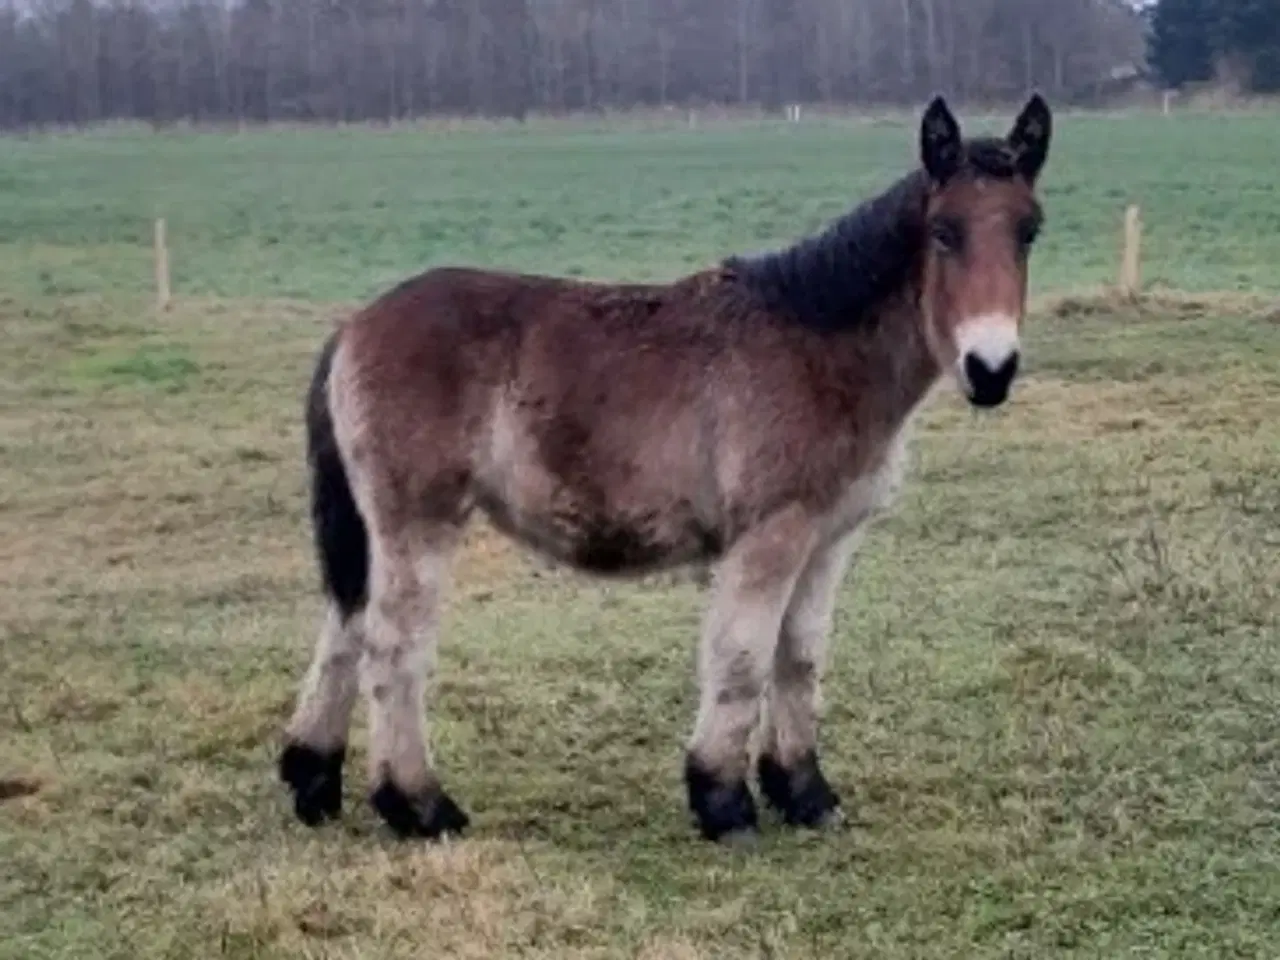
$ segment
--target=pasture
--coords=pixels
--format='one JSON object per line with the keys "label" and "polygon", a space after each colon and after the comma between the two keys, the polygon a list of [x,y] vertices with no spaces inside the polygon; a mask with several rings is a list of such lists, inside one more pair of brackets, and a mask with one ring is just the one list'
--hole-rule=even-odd
{"label": "pasture", "polygon": [[[432,847],[391,842],[363,800],[363,725],[356,723],[342,822],[313,833],[295,823],[275,771],[277,745],[322,611],[304,503],[301,404],[310,366],[331,320],[346,306],[430,263],[465,262],[616,279],[662,279],[814,229],[912,163],[915,126],[881,123],[738,124],[697,129],[355,130],[145,134],[127,130],[0,141],[0,902],[0,958],[307,957],[849,957],[854,958],[1277,957],[1280,946],[1280,194],[1272,182],[1280,127],[1270,115],[1061,117],[1042,189],[1049,217],[1031,265],[1038,306],[1027,327],[1028,374],[1005,409],[978,417],[951,390],[938,396],[920,422],[908,484],[893,516],[873,530],[842,592],[825,695],[824,762],[852,817],[843,833],[810,836],[767,825],[756,852],[724,851],[697,840],[685,809],[680,763],[696,700],[692,668],[702,593],[690,582],[606,585],[535,565],[478,527],[458,565],[442,639],[434,733],[442,774],[474,818],[468,839]],[[1114,278],[1120,213],[1129,200],[1143,205],[1146,300],[1124,305],[1096,292]],[[157,317],[149,299],[151,217],[168,218],[176,304]]]}

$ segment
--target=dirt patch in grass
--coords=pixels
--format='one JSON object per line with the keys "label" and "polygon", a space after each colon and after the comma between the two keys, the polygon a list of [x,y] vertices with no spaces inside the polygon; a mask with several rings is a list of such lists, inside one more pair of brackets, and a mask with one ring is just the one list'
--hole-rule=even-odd
{"label": "dirt patch in grass", "polygon": [[34,780],[17,777],[1,777],[0,782],[0,803],[34,795],[40,791],[42,785]]}

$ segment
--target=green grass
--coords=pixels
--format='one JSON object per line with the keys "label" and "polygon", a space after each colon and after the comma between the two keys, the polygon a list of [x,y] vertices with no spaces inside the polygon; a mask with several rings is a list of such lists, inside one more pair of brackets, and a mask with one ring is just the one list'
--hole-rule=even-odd
{"label": "green grass", "polygon": [[[818,226],[893,179],[913,161],[914,128],[895,123],[768,124],[657,131],[574,129],[487,132],[408,129],[161,135],[114,133],[76,138],[54,137],[0,142],[0,289],[30,295],[143,291],[150,282],[151,220],[158,214],[168,219],[175,289],[181,294],[232,297],[282,296],[325,301],[362,297],[428,264],[450,261],[629,279],[668,278],[731,253],[777,244]],[[1063,116],[1043,183],[1051,222],[1037,251],[1035,290],[1049,293],[1113,280],[1122,211],[1131,200],[1144,207],[1146,279],[1189,290],[1280,290],[1280,196],[1272,174],[1280,146],[1280,127],[1273,116]],[[971,123],[972,129],[1003,130],[1006,119]]]}
{"label": "green grass", "polygon": [[[1132,194],[1147,209],[1149,272],[1183,288],[1239,288],[1243,294],[1157,297],[1123,309],[1093,297],[1047,301],[1029,323],[1029,370],[1009,407],[980,418],[947,393],[924,416],[903,501],[870,538],[838,608],[824,732],[825,762],[854,814],[849,830],[820,838],[769,827],[759,850],[746,856],[697,842],[682,804],[680,753],[694,713],[693,652],[703,596],[691,583],[606,585],[540,569],[479,529],[460,561],[441,654],[434,736],[444,776],[475,819],[469,839],[435,848],[390,842],[363,801],[363,723],[357,723],[343,824],[312,833],[294,823],[272,765],[321,612],[303,500],[301,392],[334,307],[424,262],[455,259],[616,276],[659,276],[804,230],[895,169],[909,132],[891,127],[718,129],[661,133],[268,133],[240,137],[103,135],[4,143],[0,231],[0,504],[0,958],[280,957],[811,958],[1275,957],[1280,954],[1280,505],[1280,323],[1267,303],[1279,208],[1262,169],[1280,129],[1263,119],[1066,119],[1048,188],[1052,221],[1034,265],[1043,291],[1076,289],[1109,280],[1119,205]],[[158,319],[146,302],[148,216],[158,207],[170,218],[179,299]]]}

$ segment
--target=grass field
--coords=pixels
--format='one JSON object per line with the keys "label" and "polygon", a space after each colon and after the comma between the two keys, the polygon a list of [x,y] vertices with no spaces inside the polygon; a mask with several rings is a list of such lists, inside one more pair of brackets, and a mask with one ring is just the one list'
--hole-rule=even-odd
{"label": "grass field", "polygon": [[[722,255],[772,245],[822,224],[914,162],[915,129],[899,124],[738,125],[704,130],[471,132],[342,130],[218,136],[176,133],[157,137],[117,133],[4,142],[0,175],[0,289],[25,296],[141,292],[150,282],[151,217],[166,216],[171,236],[175,285],[186,294],[231,298],[290,297],[323,302],[364,296],[430,263],[474,262],[579,275],[637,279],[666,278]],[[1072,289],[1113,280],[1123,206],[1138,201],[1144,212],[1149,282],[1195,290],[1280,291],[1280,192],[1272,172],[1280,147],[1280,126],[1272,115],[1178,118],[1135,116],[1062,119],[1043,185],[1051,217],[1033,276],[1037,291]],[[1004,130],[1009,118],[972,124],[972,129]]]}
{"label": "grass field", "polygon": [[[475,819],[469,839],[431,849],[390,842],[362,800],[363,728],[357,725],[344,823],[313,834],[296,825],[274,776],[275,751],[320,615],[303,495],[300,398],[317,345],[340,306],[430,262],[467,261],[598,276],[659,278],[811,229],[908,161],[913,131],[889,124],[739,127],[667,132],[263,132],[229,137],[119,133],[0,142],[0,935],[7,958],[708,957],[975,958],[1280,957],[1280,310],[1280,197],[1270,180],[1280,136],[1275,117],[1064,118],[1044,186],[1050,220],[1032,267],[1042,304],[1029,324],[1029,372],[1008,408],[980,418],[944,394],[922,420],[910,482],[895,514],[872,535],[839,605],[824,733],[826,765],[851,806],[852,828],[823,838],[769,829],[752,855],[697,843],[684,810],[679,761],[694,707],[692,662],[702,595],[692,584],[609,586],[543,570],[479,531],[460,562],[441,654],[435,736],[444,776]],[[1144,205],[1148,281],[1177,290],[1128,307],[1080,294],[1112,279],[1120,209],[1130,199]],[[161,318],[148,307],[150,217],[169,218],[177,303]]]}

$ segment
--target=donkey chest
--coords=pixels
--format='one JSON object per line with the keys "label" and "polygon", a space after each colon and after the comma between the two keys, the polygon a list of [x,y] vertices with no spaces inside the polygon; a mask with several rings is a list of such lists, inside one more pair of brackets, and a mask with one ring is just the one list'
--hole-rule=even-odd
{"label": "donkey chest", "polygon": [[858,472],[842,486],[829,512],[826,524],[831,535],[838,536],[845,534],[889,511],[898,498],[904,482],[909,455],[909,438],[905,430],[895,436],[869,465]]}

